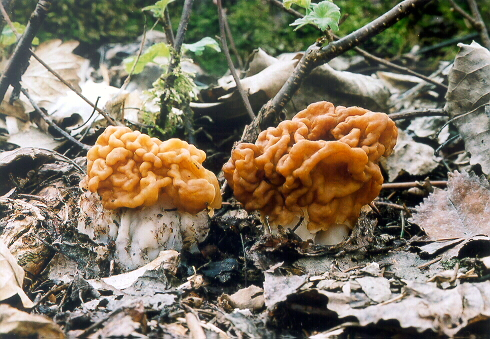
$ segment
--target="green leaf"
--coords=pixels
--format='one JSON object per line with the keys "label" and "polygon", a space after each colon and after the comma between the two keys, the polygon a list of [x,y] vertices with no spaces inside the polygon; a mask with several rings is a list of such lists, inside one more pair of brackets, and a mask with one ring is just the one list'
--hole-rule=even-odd
{"label": "green leaf", "polygon": [[[10,26],[6,25],[3,29],[2,33],[0,37],[0,46],[5,47],[9,46],[17,42],[17,38],[14,32]],[[22,34],[25,32],[26,26],[21,24],[17,22],[13,22],[13,25],[18,34]],[[36,38],[34,38],[32,43],[35,45],[39,45],[39,40],[36,36]]]}
{"label": "green leaf", "polygon": [[311,3],[311,0],[283,0],[284,7],[288,8],[288,9],[294,4],[301,7],[305,8],[309,8]]}
{"label": "green leaf", "polygon": [[[148,48],[140,57],[137,62],[134,70],[132,74],[138,74],[142,72],[144,68],[148,63],[153,62],[155,58],[159,57],[163,57],[170,58],[170,49],[168,45],[164,43],[157,43]],[[136,61],[136,56],[125,58],[124,62],[126,70],[129,73],[132,69]]]}
{"label": "green leaf", "polygon": [[166,10],[167,5],[176,0],[160,0],[155,3],[155,5],[147,6],[142,9],[144,11],[151,11],[153,16],[157,18],[162,18],[164,14],[165,8]]}
{"label": "green leaf", "polygon": [[214,49],[217,52],[221,52],[220,46],[216,40],[210,37],[205,37],[199,41],[192,44],[183,44],[183,48],[194,53],[199,56],[202,55],[206,47]]}
{"label": "green leaf", "polygon": [[304,26],[304,25],[311,24],[315,26],[324,31],[330,28],[334,30],[338,30],[338,23],[341,16],[339,7],[333,3],[329,1],[324,1],[317,4],[311,4],[311,10],[308,14],[292,23],[291,26],[299,26],[294,29],[296,30]]}

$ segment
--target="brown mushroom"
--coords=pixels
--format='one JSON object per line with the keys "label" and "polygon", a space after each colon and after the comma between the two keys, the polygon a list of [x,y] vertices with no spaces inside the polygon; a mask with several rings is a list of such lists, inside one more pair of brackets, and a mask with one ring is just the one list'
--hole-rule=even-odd
{"label": "brown mushroom", "polygon": [[208,221],[206,211],[221,207],[221,198],[218,181],[213,173],[205,169],[202,164],[206,157],[204,152],[180,139],[170,139],[164,142],[126,127],[110,126],[102,133],[87,154],[87,176],[83,184],[90,191],[98,194],[105,209],[115,210],[120,218],[116,241],[116,248],[120,261],[128,268],[137,267],[155,258],[161,249],[174,249],[178,250],[196,243],[196,240],[202,240],[207,233]]}
{"label": "brown mushroom", "polygon": [[243,143],[236,146],[229,161],[223,167],[225,177],[232,188],[235,196],[248,211],[259,210],[263,219],[267,218],[271,226],[281,225],[290,228],[296,225],[302,216],[305,220],[303,229],[298,229],[297,233],[304,239],[313,238],[318,242],[327,244],[338,243],[346,237],[356,222],[362,206],[371,202],[380,192],[383,179],[378,163],[381,156],[388,156],[396,145],[397,129],[393,121],[385,113],[375,113],[359,107],[336,107],[330,102],[319,102],[310,105],[292,118],[261,132],[255,144]]}

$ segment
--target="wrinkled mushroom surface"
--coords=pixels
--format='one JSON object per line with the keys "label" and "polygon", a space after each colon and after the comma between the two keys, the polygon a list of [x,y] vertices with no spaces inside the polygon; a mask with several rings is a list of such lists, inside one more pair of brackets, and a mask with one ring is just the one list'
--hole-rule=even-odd
{"label": "wrinkled mushroom surface", "polygon": [[310,105],[304,110],[296,114],[293,118],[261,132],[255,144],[247,143],[238,144],[232,152],[231,158],[223,167],[224,175],[234,192],[235,197],[244,205],[246,210],[259,210],[263,217],[267,216],[270,225],[294,226],[301,216],[305,218],[308,231],[313,234],[322,231],[327,231],[336,225],[345,225],[351,229],[358,218],[362,206],[371,202],[380,192],[383,179],[378,163],[381,156],[388,156],[394,148],[398,132],[394,123],[385,113],[375,113],[359,107],[336,107],[330,102],[319,102]]}
{"label": "wrinkled mushroom surface", "polygon": [[121,207],[127,207],[131,208],[154,205],[158,201],[166,201],[168,206],[176,208],[181,211],[196,213],[207,208],[219,208],[221,204],[221,198],[218,181],[213,173],[205,169],[202,164],[206,157],[204,151],[200,150],[184,141],[174,138],[163,142],[157,139],[125,127],[109,126],[99,137],[96,144],[90,149],[87,155],[87,171],[88,175],[87,187],[90,191],[99,193],[105,208],[114,209]]}
{"label": "wrinkled mushroom surface", "polygon": [[216,176],[201,165],[206,157],[204,152],[180,139],[170,139],[163,142],[157,139],[125,127],[110,126],[102,133],[87,154],[87,176],[82,184],[93,193],[83,195],[80,201],[81,213],[78,228],[80,232],[87,234],[96,241],[106,244],[114,240],[116,259],[125,269],[132,269],[142,266],[155,258],[162,249],[173,249],[179,251],[183,248],[190,249],[205,238],[209,229],[207,210],[221,207],[221,196]]}

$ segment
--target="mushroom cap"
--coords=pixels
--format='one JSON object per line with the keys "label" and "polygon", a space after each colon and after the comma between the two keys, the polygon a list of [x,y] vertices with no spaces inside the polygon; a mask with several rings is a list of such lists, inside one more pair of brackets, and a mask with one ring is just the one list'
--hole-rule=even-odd
{"label": "mushroom cap", "polygon": [[86,187],[93,192],[97,192],[101,196],[104,207],[108,209],[114,209],[122,207],[135,208],[141,206],[149,206],[162,201],[168,206],[194,214],[206,208],[221,208],[221,198],[218,181],[215,175],[204,168],[202,164],[206,157],[205,152],[179,139],[170,139],[163,142],[156,138],[134,131],[127,127],[115,126],[110,126],[99,136],[96,143],[88,152]]}
{"label": "mushroom cap", "polygon": [[232,152],[231,158],[223,167],[225,177],[232,188],[235,196],[247,210],[259,210],[262,216],[268,216],[270,225],[288,225],[302,217],[308,219],[308,230],[312,233],[328,230],[331,225],[344,224],[352,228],[358,218],[362,206],[371,202],[380,192],[383,179],[378,163],[380,157],[390,155],[395,145],[398,133],[394,123],[385,113],[375,113],[359,107],[336,107],[330,102],[320,102],[312,104],[289,120],[285,120],[278,125],[261,132],[255,144],[247,143],[238,144]]}

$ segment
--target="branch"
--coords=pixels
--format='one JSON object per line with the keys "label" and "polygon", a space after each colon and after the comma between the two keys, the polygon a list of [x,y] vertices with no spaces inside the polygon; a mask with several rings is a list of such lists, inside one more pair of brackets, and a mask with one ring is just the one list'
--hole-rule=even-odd
{"label": "branch", "polygon": [[[181,19],[175,38],[173,46],[174,48],[169,66],[165,75],[165,88],[168,89],[173,88],[176,78],[173,73],[180,64],[181,62],[181,48],[182,46],[192,10],[193,0],[185,0]],[[183,105],[183,112],[184,127],[191,143],[193,143],[194,134],[192,120],[192,112],[189,108],[189,103],[186,101]],[[167,102],[168,98],[165,98],[165,94],[160,97],[161,104],[160,111],[157,122],[158,125],[164,127],[166,123],[169,111]]]}
{"label": "branch", "polygon": [[[115,125],[117,124],[105,111],[99,108],[95,105],[89,100],[79,91],[66,81],[53,69],[37,56],[31,48],[29,48],[29,56],[31,55],[44,67],[52,74],[62,83],[79,96],[83,100],[95,110],[103,116],[110,124]],[[4,19],[8,24],[11,28],[15,35],[20,38],[19,34],[16,30],[7,13],[1,1],[0,1],[0,11],[2,14]]]}
{"label": "branch", "polygon": [[254,142],[260,131],[268,127],[276,124],[280,114],[285,106],[300,87],[302,82],[311,72],[314,68],[327,62],[353,48],[363,43],[396,23],[416,10],[431,2],[431,0],[405,0],[386,13],[370,23],[345,37],[324,47],[315,43],[309,47],[292,74],[274,98],[263,107],[254,121],[246,127],[242,136],[242,141],[249,142]]}
{"label": "branch", "polygon": [[443,109],[431,109],[427,108],[429,109],[414,110],[410,111],[405,111],[397,113],[393,113],[388,115],[392,120],[400,120],[413,118],[418,117],[440,116],[448,116],[448,113]]}
{"label": "branch", "polygon": [[[394,69],[401,72],[410,74],[420,78],[427,82],[431,83],[447,91],[447,86],[432,79],[424,75],[414,71],[408,68],[404,67],[398,65],[383,59],[375,56],[362,49],[358,47],[354,47],[354,51],[355,51],[361,55],[366,59],[376,62],[385,66],[391,69]],[[285,11],[291,14],[296,17],[300,18],[304,18],[304,15],[294,10],[289,8],[289,9],[284,6],[283,3],[278,0],[268,0],[273,4],[281,8]],[[332,36],[335,40],[339,40],[341,38],[333,33]]]}
{"label": "branch", "polygon": [[476,23],[475,27],[479,32],[481,37],[482,43],[487,49],[490,49],[490,37],[487,29],[481,15],[476,1],[474,0],[467,0],[473,15],[476,19],[477,23]]}
{"label": "branch", "polygon": [[[39,0],[34,11],[32,13],[26,28],[25,32],[19,40],[0,80],[0,102],[2,102],[9,86],[11,85],[18,88],[20,85],[20,81],[23,74],[26,70],[29,64],[30,54],[30,47],[35,36],[42,23],[46,17],[51,5],[54,0]],[[6,22],[8,20],[4,18]]]}
{"label": "branch", "polygon": [[225,12],[223,10],[223,16],[226,33],[227,36],[229,41],[231,50],[235,55],[236,56],[239,68],[242,69],[244,68],[242,59],[236,47],[231,30],[229,24],[227,16]]}
{"label": "branch", "polygon": [[168,6],[167,6],[164,13],[163,24],[164,30],[166,37],[167,43],[171,45],[173,47],[175,43],[175,38],[173,33],[170,15],[169,13]]}
{"label": "branch", "polygon": [[235,81],[237,88],[250,118],[253,121],[255,117],[253,110],[248,99],[248,95],[245,92],[243,88],[239,77],[234,66],[229,50],[227,42],[226,34],[224,13],[221,0],[217,0],[218,12],[221,40],[224,54],[225,54],[229,68]]}
{"label": "branch", "polygon": [[89,150],[90,146],[84,144],[79,141],[71,136],[71,135],[61,128],[51,120],[51,119],[36,103],[25,89],[21,88],[21,92],[26,96],[35,110],[46,123],[52,127],[66,138],[66,139],[70,141],[84,150]]}
{"label": "branch", "polygon": [[184,7],[180,23],[177,32],[175,39],[174,49],[180,54],[181,49],[184,39],[190,17],[190,16],[192,9],[193,1],[195,0],[185,0]]}
{"label": "branch", "polygon": [[479,31],[482,43],[486,48],[490,49],[490,38],[487,29],[479,11],[478,6],[475,0],[467,0],[469,6],[471,11],[472,11],[472,15],[469,14],[463,9],[453,0],[449,0],[455,11],[457,12],[469,21],[469,22],[475,29]]}

